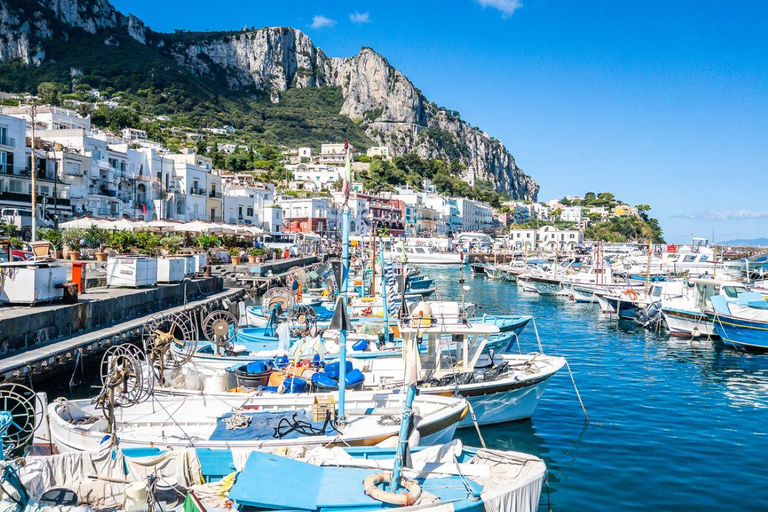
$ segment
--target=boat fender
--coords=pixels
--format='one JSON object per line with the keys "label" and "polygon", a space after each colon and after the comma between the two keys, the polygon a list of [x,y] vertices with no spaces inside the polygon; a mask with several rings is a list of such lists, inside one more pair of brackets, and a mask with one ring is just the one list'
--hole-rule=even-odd
{"label": "boat fender", "polygon": [[361,371],[357,369],[353,369],[345,375],[345,382],[347,387],[351,388],[359,385],[363,383],[365,379],[364,375]]}
{"label": "boat fender", "polygon": [[[327,376],[335,380],[338,380],[340,372],[340,361],[335,361],[330,363],[326,364],[325,371]],[[345,365],[346,373],[348,374],[352,371],[353,367],[352,363],[349,361],[345,361]]]}
{"label": "boat fender", "polygon": [[312,375],[311,380],[312,385],[317,388],[324,389],[338,389],[338,383],[324,373],[319,372]]}
{"label": "boat fender", "polygon": [[287,378],[277,387],[277,391],[279,394],[286,393],[302,393],[305,389],[307,384],[305,380],[298,377],[293,376],[288,378]]}
{"label": "boat fender", "polygon": [[403,493],[397,493],[385,491],[377,486],[384,483],[390,484],[392,477],[391,472],[380,472],[368,476],[363,482],[364,492],[372,498],[381,502],[399,506],[411,506],[421,497],[421,487],[416,481],[406,478],[402,478],[401,485],[407,491]]}
{"label": "boat fender", "polygon": [[277,368],[284,368],[288,366],[289,362],[289,358],[286,356],[277,356],[274,361],[274,366]]}

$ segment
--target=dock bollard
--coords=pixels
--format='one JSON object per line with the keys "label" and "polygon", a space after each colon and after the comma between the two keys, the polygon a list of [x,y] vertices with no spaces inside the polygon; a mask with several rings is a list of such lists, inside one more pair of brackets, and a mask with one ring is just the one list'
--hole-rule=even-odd
{"label": "dock bollard", "polygon": [[203,268],[205,268],[204,273],[204,277],[208,278],[211,277],[211,265],[207,265]]}

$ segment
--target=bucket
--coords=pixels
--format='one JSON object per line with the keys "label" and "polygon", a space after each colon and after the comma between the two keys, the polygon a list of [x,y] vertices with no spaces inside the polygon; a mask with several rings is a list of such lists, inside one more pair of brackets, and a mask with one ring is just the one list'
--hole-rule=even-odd
{"label": "bucket", "polygon": [[145,510],[147,505],[147,498],[148,494],[146,484],[143,482],[136,482],[126,485],[125,491],[126,501],[125,499],[124,510],[127,512],[137,512]]}

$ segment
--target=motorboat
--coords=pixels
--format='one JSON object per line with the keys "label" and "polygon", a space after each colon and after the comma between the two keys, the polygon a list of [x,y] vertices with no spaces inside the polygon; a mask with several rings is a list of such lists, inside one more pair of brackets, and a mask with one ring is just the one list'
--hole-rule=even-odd
{"label": "motorboat", "polygon": [[687,281],[684,285],[679,287],[680,293],[676,296],[668,298],[661,298],[661,313],[671,334],[676,336],[697,337],[708,337],[717,336],[711,318],[708,314],[711,310],[711,299],[715,296],[723,296],[726,301],[736,301],[740,294],[748,292],[747,288],[741,283],[732,281],[708,279],[694,279]]}
{"label": "motorboat", "polygon": [[768,300],[759,292],[739,293],[736,300],[730,300],[724,295],[713,296],[710,300],[713,310],[711,317],[715,331],[725,345],[735,348],[762,351],[768,351]]}
{"label": "motorboat", "polygon": [[406,247],[396,248],[390,252],[386,252],[384,256],[386,261],[399,261],[404,255],[409,264],[435,265],[436,264],[455,264],[457,265],[461,263],[461,255],[457,253],[447,252],[442,252],[433,247],[427,246],[404,246]]}

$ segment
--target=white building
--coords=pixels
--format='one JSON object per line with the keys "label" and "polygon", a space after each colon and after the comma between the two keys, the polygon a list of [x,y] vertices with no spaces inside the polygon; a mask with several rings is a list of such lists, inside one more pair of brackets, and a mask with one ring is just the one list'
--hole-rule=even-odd
{"label": "white building", "polygon": [[458,200],[453,198],[448,198],[432,193],[423,193],[423,204],[428,208],[435,210],[438,216],[437,229],[437,236],[447,236],[451,234],[467,231],[464,227],[462,214],[459,208]]}
{"label": "white building", "polygon": [[[74,110],[54,106],[44,105],[35,108],[35,123],[38,128],[45,130],[57,130],[80,129],[84,130],[89,134],[91,126],[90,116],[82,117]],[[24,119],[27,123],[31,123],[32,115],[32,110],[31,106],[21,106],[19,107],[7,107],[3,108],[3,113],[7,115]]]}
{"label": "white building", "polygon": [[[293,173],[293,179],[298,182],[310,182],[314,184],[314,190],[328,190],[334,182],[342,178],[343,167],[333,165],[300,163],[295,165],[286,165],[285,168]],[[309,189],[306,186],[301,189]]]}
{"label": "white building", "polygon": [[377,156],[384,160],[391,160],[391,154],[388,147],[384,146],[375,146],[367,149],[366,155],[371,158]]}
{"label": "white building", "polygon": [[539,203],[533,203],[531,206],[534,219],[545,220],[549,220],[551,216],[551,210],[549,206]]}
{"label": "white building", "polygon": [[578,206],[573,206],[569,207],[562,207],[561,209],[560,220],[569,222],[580,223],[583,221],[583,211],[582,207]]}
{"label": "white building", "polygon": [[[265,213],[265,209],[273,210],[274,186],[266,183],[256,182],[252,175],[236,174],[224,174],[221,176],[223,189],[223,202],[222,206],[224,221],[228,223],[252,225],[260,227],[266,230],[272,231],[274,226],[274,215],[272,211]],[[278,208],[280,220],[278,226],[282,226],[282,210]]]}
{"label": "white building", "polygon": [[493,209],[486,203],[464,198],[460,198],[456,200],[462,220],[462,231],[481,231],[493,228]]}
{"label": "white building", "polygon": [[[344,143],[334,143],[332,144],[322,144],[320,153],[317,161],[322,164],[344,164],[347,150]],[[350,153],[354,150],[351,144],[349,148]]]}
{"label": "white building", "polygon": [[310,147],[299,147],[298,150],[298,156],[303,162],[306,158],[306,162],[310,162],[313,156],[314,150]]}
{"label": "white building", "polygon": [[512,229],[508,236],[509,244],[516,250],[547,250],[551,251],[558,250],[571,250],[577,245],[583,243],[583,235],[582,231],[573,229],[566,229],[562,230],[552,226],[545,226],[538,229]]}
{"label": "white building", "polygon": [[147,134],[145,130],[136,129],[132,128],[123,128],[121,131],[122,137],[128,141],[135,142],[133,141],[146,140],[147,138]]}
{"label": "white building", "polygon": [[293,199],[281,198],[279,202],[283,210],[284,224],[288,232],[297,233],[306,233],[311,232],[323,235],[328,235],[336,232],[338,223],[338,211],[335,205],[328,198],[316,198]]}
{"label": "white building", "polygon": [[[25,135],[26,123],[23,119],[0,115],[0,208],[11,208],[31,211],[31,148],[27,148]],[[71,215],[70,186],[59,181],[56,174],[56,163],[48,158],[45,150],[35,149],[37,208],[37,218],[47,218],[52,221],[54,215],[58,215],[59,220],[65,219]],[[31,229],[31,223],[22,235],[29,236]]]}

